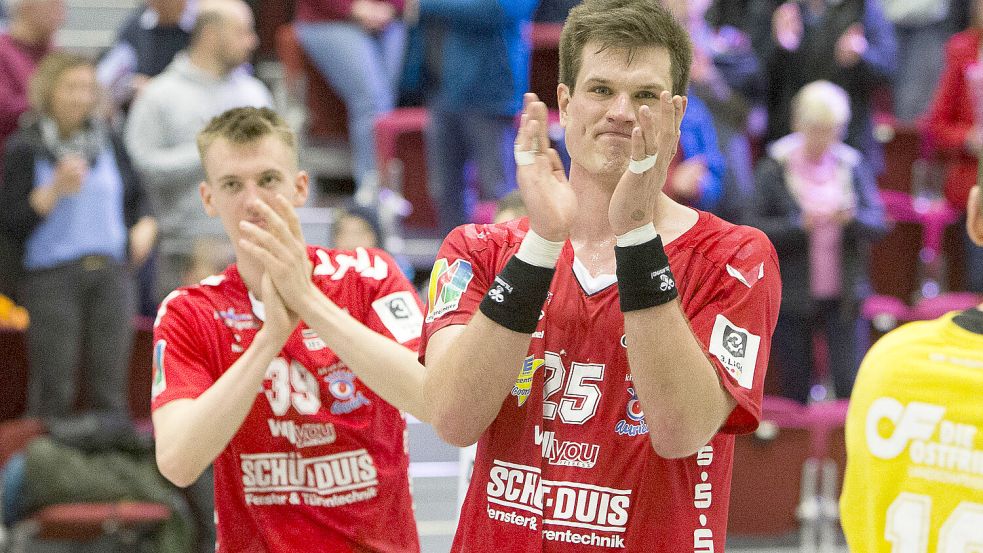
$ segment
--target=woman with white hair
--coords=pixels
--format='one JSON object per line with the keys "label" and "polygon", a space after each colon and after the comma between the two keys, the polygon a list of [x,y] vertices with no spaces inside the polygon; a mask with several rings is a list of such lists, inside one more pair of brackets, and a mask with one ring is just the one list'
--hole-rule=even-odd
{"label": "woman with white hair", "polygon": [[764,231],[775,247],[779,257],[783,285],[781,310],[774,337],[774,348],[778,361],[783,395],[803,403],[809,401],[813,371],[813,335],[818,330],[824,332],[835,393],[841,399],[849,396],[858,367],[857,324],[860,304],[865,292],[867,271],[864,250],[887,231],[886,223],[874,176],[860,153],[843,142],[850,115],[849,97],[843,89],[829,81],[816,81],[803,86],[793,101],[793,132],[771,144],[757,168],[751,223]]}

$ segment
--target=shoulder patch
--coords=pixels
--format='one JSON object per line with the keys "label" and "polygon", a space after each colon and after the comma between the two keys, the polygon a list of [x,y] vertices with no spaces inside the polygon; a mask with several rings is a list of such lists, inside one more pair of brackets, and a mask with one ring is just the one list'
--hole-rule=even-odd
{"label": "shoulder patch", "polygon": [[731,376],[735,379],[740,386],[748,389],[752,388],[757,357],[761,338],[729,321],[724,315],[718,313],[713,327],[709,344],[709,352],[717,357]]}
{"label": "shoulder patch", "polygon": [[473,277],[472,265],[467,261],[459,259],[448,265],[447,258],[440,258],[435,263],[431,275],[428,291],[428,311],[425,322],[431,322],[447,313],[457,309],[461,298]]}
{"label": "shoulder patch", "polygon": [[399,343],[404,343],[410,340],[420,337],[422,330],[423,316],[413,295],[408,291],[399,291],[377,299],[371,305],[385,326]]}
{"label": "shoulder patch", "polygon": [[151,401],[155,400],[158,396],[166,390],[166,380],[164,360],[166,347],[166,340],[160,338],[154,345],[152,365],[153,371],[153,377],[151,395]]}

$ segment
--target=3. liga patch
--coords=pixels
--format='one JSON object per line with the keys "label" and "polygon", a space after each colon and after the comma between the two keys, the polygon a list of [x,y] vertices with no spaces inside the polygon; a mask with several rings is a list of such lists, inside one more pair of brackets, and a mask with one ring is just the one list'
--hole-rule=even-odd
{"label": "3. liga patch", "polygon": [[410,340],[420,337],[423,323],[423,315],[411,293],[407,291],[399,291],[375,300],[371,305],[385,326],[399,343],[404,343]]}
{"label": "3. liga patch", "polygon": [[717,357],[729,373],[741,387],[752,389],[756,362],[761,338],[738,326],[730,321],[722,314],[718,314],[715,321],[710,339],[709,352]]}

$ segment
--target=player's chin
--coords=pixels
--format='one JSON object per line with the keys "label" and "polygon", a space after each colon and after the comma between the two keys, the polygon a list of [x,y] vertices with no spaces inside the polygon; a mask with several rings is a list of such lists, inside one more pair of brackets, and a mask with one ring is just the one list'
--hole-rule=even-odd
{"label": "player's chin", "polygon": [[601,162],[599,167],[601,175],[608,175],[620,177],[626,171],[630,158],[629,152],[618,149],[613,149],[606,152],[602,155]]}

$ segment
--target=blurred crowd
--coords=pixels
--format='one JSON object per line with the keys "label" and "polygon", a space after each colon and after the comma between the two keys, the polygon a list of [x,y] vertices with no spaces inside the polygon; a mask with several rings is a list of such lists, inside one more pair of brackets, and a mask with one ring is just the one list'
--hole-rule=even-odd
{"label": "blurred crowd", "polygon": [[[119,30],[116,42],[95,60],[59,49],[55,38],[66,19],[65,0],[4,0],[5,29],[0,35],[0,300],[6,325],[26,329],[30,368],[27,415],[44,418],[71,417],[81,381],[89,392],[86,408],[127,418],[126,384],[134,314],[152,315],[168,292],[219,271],[233,258],[219,223],[204,214],[198,192],[203,175],[194,135],[209,118],[235,106],[272,106],[274,96],[253,70],[259,40],[256,6],[239,0],[151,0],[136,9]],[[879,193],[879,177],[892,169],[879,128],[915,128],[920,138],[919,156],[941,169],[939,182],[920,182],[910,193],[964,213],[983,145],[983,0],[664,0],[689,30],[696,51],[679,149],[665,189],[675,200],[764,231],[778,251],[784,287],[775,351],[781,393],[804,404],[814,398],[815,359],[825,360],[835,397],[848,398],[866,342],[861,304],[870,294],[870,248],[891,231],[892,218]],[[512,150],[523,93],[530,88],[533,25],[561,24],[574,1],[565,0],[295,0],[292,28],[306,57],[345,105],[355,195],[333,224],[336,247],[351,248],[385,243],[371,191],[380,185],[373,121],[401,107],[425,107],[429,118],[424,132],[429,194],[437,209],[439,236],[481,216],[477,203],[502,201],[499,212],[520,214]],[[967,240],[949,253],[962,263],[963,282],[947,282],[948,289],[983,293],[983,250]]]}

